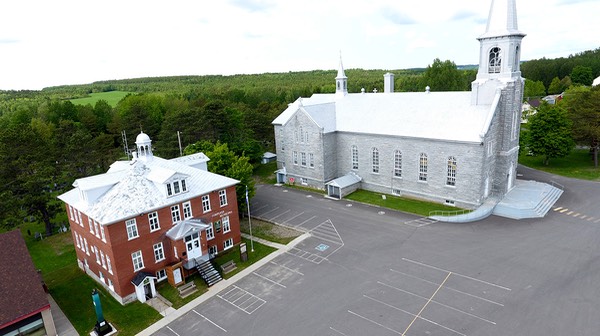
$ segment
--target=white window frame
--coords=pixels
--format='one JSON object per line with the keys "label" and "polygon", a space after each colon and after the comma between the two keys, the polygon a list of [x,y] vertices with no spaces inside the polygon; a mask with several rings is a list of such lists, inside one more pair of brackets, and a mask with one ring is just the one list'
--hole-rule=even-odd
{"label": "white window frame", "polygon": [[104,226],[100,225],[99,224],[100,229],[101,239],[104,242],[106,242],[106,239]]}
{"label": "white window frame", "polygon": [[308,154],[309,168],[314,168],[315,166],[314,157],[314,153],[310,153]]}
{"label": "white window frame", "polygon": [[209,195],[205,195],[203,196],[202,197],[202,204],[203,212],[206,213],[211,211],[210,201],[210,197]]}
{"label": "white window frame", "polygon": [[99,252],[100,252],[101,263],[103,268],[106,269],[107,269],[107,267],[104,253],[101,249]]}
{"label": "white window frame", "polygon": [[419,160],[419,172],[418,181],[421,182],[427,182],[428,176],[428,157],[426,153],[420,153]]}
{"label": "white window frame", "polygon": [[359,168],[359,156],[358,148],[356,145],[352,145],[351,150],[351,154],[352,170],[358,170]]}
{"label": "white window frame", "polygon": [[70,219],[74,221],[75,221],[74,213],[73,208],[70,204],[68,207],[69,207],[69,211]]}
{"label": "white window frame", "polygon": [[215,236],[214,233],[213,223],[211,222],[206,230],[206,233],[207,241],[210,240],[214,239]]}
{"label": "white window frame", "polygon": [[166,269],[161,269],[156,272],[157,282],[159,282],[163,281],[167,279],[167,276]]}
{"label": "white window frame", "polygon": [[402,176],[402,153],[400,150],[396,150],[394,153],[394,177],[399,178],[403,177]]}
{"label": "white window frame", "polygon": [[493,155],[494,151],[494,140],[490,140],[487,144],[487,157],[489,157]]}
{"label": "white window frame", "polygon": [[94,224],[92,219],[88,217],[88,222],[90,233],[94,235],[95,234],[94,229]]}
{"label": "white window frame", "polygon": [[301,166],[306,167],[307,165],[307,157],[306,152],[302,152],[300,153],[301,155]]}
{"label": "white window frame", "polygon": [[448,156],[447,167],[447,176],[446,185],[451,187],[455,187],[456,185],[457,162],[456,157],[452,156],[451,156],[449,158]]}
{"label": "white window frame", "polygon": [[84,239],[85,251],[88,256],[90,256],[89,248],[87,240],[84,236],[83,239]]}
{"label": "white window frame", "polygon": [[79,220],[80,225],[83,227],[83,222],[81,214],[81,212],[78,212],[80,211],[76,209],[77,215],[77,216]]}
{"label": "white window frame", "polygon": [[143,255],[141,250],[140,250],[133,252],[131,255],[134,272],[144,269]]}
{"label": "white window frame", "polygon": [[379,152],[378,148],[374,147],[372,149],[372,173],[377,174],[379,174],[380,168]]}
{"label": "white window frame", "polygon": [[93,250],[95,254],[97,264],[100,265],[101,265],[101,263],[99,251],[97,247],[95,246],[93,246]]}
{"label": "white window frame", "polygon": [[227,198],[227,194],[226,189],[223,189],[219,191],[219,198],[220,206],[223,207],[228,205]]}
{"label": "white window frame", "polygon": [[77,248],[80,248],[81,250],[81,245],[80,243],[79,236],[76,231],[75,233],[74,231],[74,235],[76,239],[76,244]]}
{"label": "white window frame", "polygon": [[150,232],[154,232],[160,230],[160,224],[158,214],[155,210],[154,212],[148,213],[148,217]]}
{"label": "white window frame", "polygon": [[178,204],[174,205],[173,205],[170,207],[171,211],[172,221],[173,225],[174,225],[180,221],[181,221],[181,215]]}
{"label": "white window frame", "polygon": [[307,184],[308,186],[308,179],[303,177],[301,177],[301,184],[306,186]]}
{"label": "white window frame", "polygon": [[95,234],[97,238],[100,238],[100,229],[99,225],[97,221],[93,221],[94,223],[95,230]]}
{"label": "white window frame", "polygon": [[105,255],[107,267],[108,272],[111,274],[113,274],[111,261],[109,256],[107,255]]}
{"label": "white window frame", "polygon": [[227,233],[231,231],[230,222],[229,216],[224,216],[222,219],[222,221],[223,233]]}
{"label": "white window frame", "polygon": [[188,219],[193,217],[192,209],[190,200],[186,202],[184,202],[182,206],[183,206],[183,211],[184,219]]}
{"label": "white window frame", "polygon": [[109,278],[107,278],[108,282],[108,287],[110,290],[114,292],[114,286],[112,280]]}
{"label": "white window frame", "polygon": [[224,249],[222,250],[226,250],[229,249],[233,247],[233,238],[230,238],[226,240],[223,243]]}
{"label": "white window frame", "polygon": [[155,258],[155,262],[158,263],[166,259],[165,256],[164,251],[163,244],[164,243],[160,242],[153,245],[154,256]]}
{"label": "white window frame", "polygon": [[139,233],[137,229],[137,226],[136,219],[134,218],[126,221],[126,228],[128,237],[128,241],[129,240],[135,239],[139,237]]}
{"label": "white window frame", "polygon": [[104,283],[106,283],[105,278],[102,272],[101,271],[97,272],[99,273],[99,279]]}

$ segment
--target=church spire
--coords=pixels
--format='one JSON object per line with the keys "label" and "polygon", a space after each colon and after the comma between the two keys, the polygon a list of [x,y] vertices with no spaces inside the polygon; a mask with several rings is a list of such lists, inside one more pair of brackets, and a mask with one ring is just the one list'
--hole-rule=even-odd
{"label": "church spire", "polygon": [[336,96],[338,97],[342,97],[348,94],[347,85],[347,77],[346,77],[342,61],[341,51],[340,53],[340,58],[338,72],[336,79]]}
{"label": "church spire", "polygon": [[516,4],[516,0],[492,0],[487,24],[486,31],[479,39],[485,38],[515,35],[525,36],[518,28]]}

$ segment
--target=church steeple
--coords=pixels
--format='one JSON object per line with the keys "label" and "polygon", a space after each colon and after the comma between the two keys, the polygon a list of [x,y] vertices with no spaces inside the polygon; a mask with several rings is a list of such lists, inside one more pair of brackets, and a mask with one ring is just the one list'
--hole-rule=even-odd
{"label": "church steeple", "polygon": [[336,97],[342,97],[348,94],[347,85],[347,79],[343,66],[341,54],[340,52],[340,59],[339,64],[338,73],[336,77]]}
{"label": "church steeple", "polygon": [[152,160],[153,156],[152,148],[151,143],[152,142],[149,136],[143,132],[140,132],[140,133],[136,138],[137,155],[138,159],[148,161]]}
{"label": "church steeple", "polygon": [[[480,53],[479,68],[476,81],[473,84],[473,99],[475,104],[490,104],[496,89],[500,83],[498,81],[504,82],[521,79],[520,65],[521,42],[526,35],[518,29],[516,4],[516,0],[492,0],[487,24],[485,33],[478,38],[480,45]],[[490,81],[494,83],[486,83]]]}

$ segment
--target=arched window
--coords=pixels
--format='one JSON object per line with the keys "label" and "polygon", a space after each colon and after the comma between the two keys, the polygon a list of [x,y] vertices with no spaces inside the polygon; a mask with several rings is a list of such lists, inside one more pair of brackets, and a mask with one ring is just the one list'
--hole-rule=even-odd
{"label": "arched window", "polygon": [[427,154],[423,153],[420,154],[419,165],[419,181],[427,182],[428,159]]}
{"label": "arched window", "polygon": [[372,172],[375,173],[379,173],[379,152],[377,148],[373,148],[372,151]]}
{"label": "arched window", "polygon": [[518,72],[520,68],[520,63],[519,65],[520,59],[520,46],[517,45],[515,51],[514,67],[513,71]]}
{"label": "arched window", "polygon": [[358,162],[358,150],[357,146],[353,145],[351,148],[352,170],[358,170],[359,167]]}
{"label": "arched window", "polygon": [[457,162],[455,157],[451,156],[449,158],[448,156],[447,169],[447,178],[446,185],[451,186],[455,186],[456,184],[456,180]]}
{"label": "arched window", "polygon": [[396,150],[394,153],[394,177],[402,177],[402,153],[400,150]]}
{"label": "arched window", "polygon": [[488,72],[491,73],[500,73],[501,69],[501,60],[502,62],[501,55],[501,50],[499,47],[495,47],[490,50],[489,57],[489,68]]}

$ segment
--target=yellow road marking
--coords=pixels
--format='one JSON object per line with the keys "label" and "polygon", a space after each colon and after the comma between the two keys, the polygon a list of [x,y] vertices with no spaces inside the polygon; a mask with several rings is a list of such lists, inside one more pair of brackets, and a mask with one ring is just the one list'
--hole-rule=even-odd
{"label": "yellow road marking", "polygon": [[421,309],[408,326],[402,334],[402,336],[404,336],[406,333],[411,327],[416,320],[421,314],[427,306],[432,300],[433,298],[443,286],[448,279],[452,273],[453,272],[449,272],[449,273],[444,280],[439,286],[437,289],[429,299],[427,302]]}

